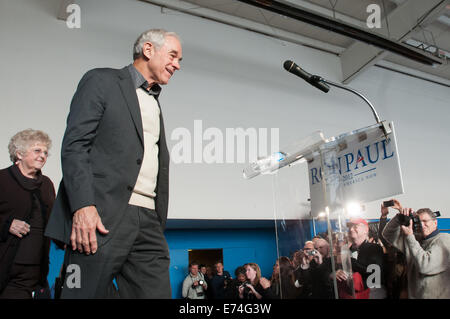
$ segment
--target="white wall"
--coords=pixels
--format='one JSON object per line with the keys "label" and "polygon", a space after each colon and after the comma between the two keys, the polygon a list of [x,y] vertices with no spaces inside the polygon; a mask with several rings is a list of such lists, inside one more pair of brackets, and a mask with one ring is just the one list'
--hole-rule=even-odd
{"label": "white wall", "polygon": [[[7,147],[9,139],[17,131],[30,127],[45,130],[53,139],[52,155],[43,171],[58,185],[61,177],[59,151],[70,101],[79,80],[84,72],[95,67],[111,67],[120,68],[130,63],[132,44],[139,33],[149,28],[160,27],[177,32],[183,40],[183,55],[182,70],[175,74],[161,96],[169,147],[173,147],[178,141],[169,139],[175,128],[185,127],[193,133],[194,120],[202,120],[203,130],[209,127],[219,128],[225,135],[225,128],[279,128],[281,147],[322,128],[327,137],[372,124],[374,120],[368,108],[357,98],[347,93],[334,90],[325,95],[282,69],[282,64],[287,58],[297,61],[306,69],[334,81],[340,81],[341,73],[338,57],[243,30],[172,11],[161,12],[159,7],[133,0],[115,0],[77,1],[81,8],[81,29],[68,29],[64,21],[56,20],[60,0],[0,0],[0,103],[1,107],[0,136],[0,167],[9,166]],[[450,118],[450,92],[448,88],[374,67],[352,82],[351,86],[362,92],[373,102],[382,118],[395,122],[406,194],[397,197],[405,204],[414,207],[430,206],[450,218],[450,201],[447,195],[450,172],[446,165],[450,152],[447,141],[450,136],[450,130],[446,123]],[[272,185],[270,177],[264,176],[249,180],[242,179],[243,164],[179,164],[171,163],[170,218],[229,219],[273,219]],[[378,217],[379,202],[368,204],[367,217]],[[301,181],[304,199],[308,198],[306,166],[305,179]]]}

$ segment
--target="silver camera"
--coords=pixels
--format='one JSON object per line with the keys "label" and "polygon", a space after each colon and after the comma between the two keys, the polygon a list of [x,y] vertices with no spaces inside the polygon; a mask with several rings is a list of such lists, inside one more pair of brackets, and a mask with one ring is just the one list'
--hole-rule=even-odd
{"label": "silver camera", "polygon": [[310,256],[315,256],[318,252],[315,250],[310,250],[312,251],[308,251],[307,255]]}

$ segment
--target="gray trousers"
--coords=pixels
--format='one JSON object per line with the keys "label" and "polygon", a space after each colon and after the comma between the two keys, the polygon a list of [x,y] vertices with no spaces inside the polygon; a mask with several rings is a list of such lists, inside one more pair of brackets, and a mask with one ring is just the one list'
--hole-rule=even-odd
{"label": "gray trousers", "polygon": [[[68,247],[66,250],[64,266],[76,265],[69,268],[72,272],[67,272],[61,296],[62,299],[70,299],[81,298],[85,299],[98,298],[126,298],[171,299],[171,289],[169,277],[169,268],[170,260],[168,246],[155,210],[129,205],[128,209],[119,226],[114,232],[110,230],[107,236],[111,236],[105,244],[99,247],[96,253],[92,255],[86,255]],[[79,278],[74,277],[79,268]]]}

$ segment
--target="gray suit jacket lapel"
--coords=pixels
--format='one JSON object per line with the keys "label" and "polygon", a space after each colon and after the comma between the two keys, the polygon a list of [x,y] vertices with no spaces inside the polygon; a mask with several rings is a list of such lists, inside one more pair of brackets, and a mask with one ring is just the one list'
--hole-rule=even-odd
{"label": "gray suit jacket lapel", "polygon": [[143,146],[143,131],[142,120],[137,96],[136,91],[132,82],[131,76],[126,66],[125,68],[121,69],[119,75],[119,85],[121,89],[123,95],[125,99],[129,110],[135,126],[140,140]]}

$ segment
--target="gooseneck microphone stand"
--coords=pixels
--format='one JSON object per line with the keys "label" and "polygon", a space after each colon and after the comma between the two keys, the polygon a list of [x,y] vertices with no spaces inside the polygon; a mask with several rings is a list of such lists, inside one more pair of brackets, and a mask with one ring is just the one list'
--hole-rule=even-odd
{"label": "gooseneck microphone stand", "polygon": [[371,109],[376,121],[380,126],[387,140],[389,134],[392,133],[391,128],[387,125],[385,121],[381,121],[380,118],[373,105],[366,97],[357,91],[349,87],[327,80],[317,75],[313,75],[307,72],[301,68],[291,60],[288,60],[284,62],[283,66],[285,70],[295,75],[300,77],[313,86],[328,94],[329,90],[329,85],[345,90],[354,94],[363,99],[365,103],[367,103]]}
{"label": "gooseneck microphone stand", "polygon": [[381,121],[379,116],[374,106],[373,105],[364,95],[357,91],[347,86],[342,85],[325,79],[321,77],[316,75],[312,75],[311,77],[311,81],[316,82],[320,82],[345,90],[354,94],[358,96],[365,101],[366,104],[369,105],[377,123],[380,124],[384,134],[387,137],[392,131],[385,121]]}

